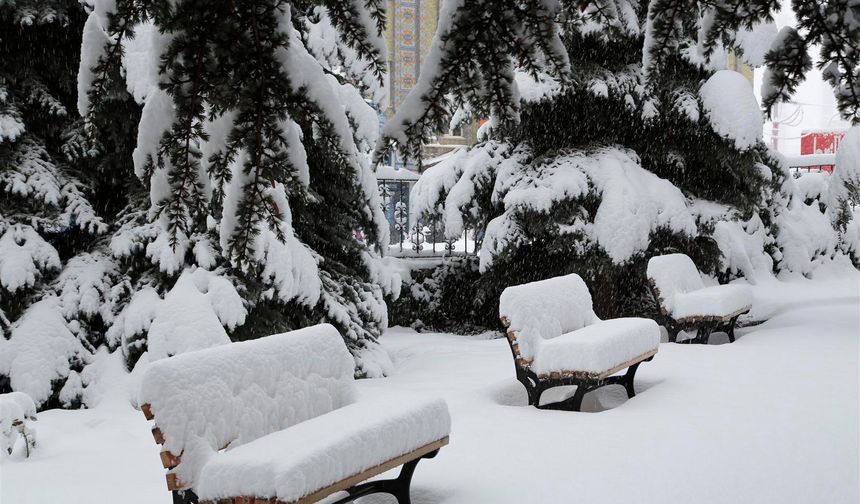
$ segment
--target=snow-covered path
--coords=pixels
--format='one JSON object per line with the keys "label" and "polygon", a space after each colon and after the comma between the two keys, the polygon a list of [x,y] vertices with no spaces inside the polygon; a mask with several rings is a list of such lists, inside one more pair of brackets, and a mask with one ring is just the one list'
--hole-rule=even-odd
{"label": "snow-covered path", "polygon": [[[419,464],[413,487],[413,503],[691,502],[857,503],[860,497],[860,284],[855,276],[838,282],[804,282],[756,287],[756,311],[773,315],[766,323],[742,331],[736,344],[703,346],[663,344],[654,360],[641,366],[637,378],[638,397],[628,401],[620,387],[610,387],[588,395],[583,406],[592,413],[541,411],[525,406],[525,393],[513,377],[513,366],[506,341],[440,334],[419,334],[395,327],[384,338],[397,364],[397,373],[390,378],[360,382],[362,394],[386,394],[393,390],[442,395],[448,400],[453,419],[451,442],[436,458]],[[142,415],[116,397],[87,412],[43,412],[37,425],[40,445],[34,458],[5,460],[2,473],[2,503],[169,503],[155,446]],[[368,497],[361,504],[394,502],[386,497]]]}

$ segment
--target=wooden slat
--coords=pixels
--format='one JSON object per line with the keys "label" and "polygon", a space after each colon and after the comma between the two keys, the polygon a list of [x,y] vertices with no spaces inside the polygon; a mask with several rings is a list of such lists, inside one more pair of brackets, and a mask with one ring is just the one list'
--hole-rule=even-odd
{"label": "wooden slat", "polygon": [[389,461],[366,470],[360,473],[336,483],[291,503],[283,503],[286,504],[310,504],[318,501],[333,493],[345,490],[375,476],[385,472],[447,445],[450,437],[446,436],[441,439],[421,447],[409,453],[400,456]]}
{"label": "wooden slat", "polygon": [[167,469],[170,469],[179,465],[180,461],[180,457],[175,455],[168,451],[163,451],[159,454],[161,459],[163,467]]}
{"label": "wooden slat", "polygon": [[148,403],[143,403],[145,404],[141,405],[141,410],[145,416],[147,420],[152,420],[154,419],[154,415],[151,411],[151,405]]}
{"label": "wooden slat", "polygon": [[624,363],[620,364],[609,370],[605,371],[599,375],[599,379],[603,379],[608,377],[620,371],[646,359],[658,353],[656,348],[639,356],[629,360]]}
{"label": "wooden slat", "polygon": [[156,427],[151,430],[154,439],[156,443],[160,445],[164,444],[165,440],[162,431],[157,427]]}
{"label": "wooden slat", "polygon": [[184,489],[184,486],[175,473],[168,473],[166,476],[167,486],[169,491],[182,490]]}

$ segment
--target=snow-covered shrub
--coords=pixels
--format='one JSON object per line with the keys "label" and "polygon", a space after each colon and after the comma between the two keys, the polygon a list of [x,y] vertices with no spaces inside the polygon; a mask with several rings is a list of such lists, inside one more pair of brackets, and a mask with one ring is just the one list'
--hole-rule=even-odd
{"label": "snow-covered shrub", "polygon": [[486,325],[483,321],[483,315],[487,301],[482,296],[477,282],[480,277],[478,270],[478,258],[473,256],[445,258],[440,264],[425,268],[417,268],[404,278],[400,298],[389,300],[389,315],[393,325],[411,326],[418,330],[427,329],[464,334],[483,331]]}
{"label": "snow-covered shrub", "polygon": [[22,392],[12,392],[5,394],[0,394],[0,450],[5,454],[12,454],[19,438],[23,439],[26,456],[29,457],[30,453],[36,446],[36,432],[32,424],[37,418],[35,402],[26,394]]}

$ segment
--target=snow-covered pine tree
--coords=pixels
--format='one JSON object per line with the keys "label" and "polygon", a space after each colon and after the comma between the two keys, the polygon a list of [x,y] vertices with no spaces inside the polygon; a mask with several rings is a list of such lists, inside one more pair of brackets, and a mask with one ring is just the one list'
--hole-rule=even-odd
{"label": "snow-covered pine tree", "polygon": [[80,402],[83,382],[79,373],[103,340],[104,324],[112,319],[111,288],[116,271],[98,250],[92,250],[94,241],[108,228],[96,210],[105,206],[102,200],[90,198],[93,179],[89,169],[96,153],[84,136],[74,112],[76,65],[85,13],[79,3],[66,1],[26,0],[0,3],[0,145],[0,393],[11,389],[28,393],[39,405],[74,405]]}
{"label": "snow-covered pine tree", "polygon": [[[157,316],[151,306],[181,272],[198,266],[234,282],[252,315],[234,318],[234,338],[244,339],[326,320],[338,326],[357,359],[357,374],[378,375],[386,371],[387,359],[377,352],[376,340],[388,322],[373,246],[387,242],[387,226],[379,208],[369,154],[376,140],[377,116],[362,95],[381,101],[385,57],[380,35],[384,22],[383,1],[290,2],[279,0],[236,2],[197,0],[142,2],[123,0],[95,5],[93,40],[102,39],[84,59],[93,63],[81,78],[89,92],[89,118],[97,123],[100,76],[106,75],[115,87],[119,72],[98,70],[124,64],[127,73],[155,83],[147,90],[133,155],[134,173],[150,193],[143,205],[127,209],[111,246],[115,254],[141,268],[135,294],[123,314],[123,320],[144,320],[118,327],[110,334],[126,348],[142,349],[143,337]],[[137,30],[147,32],[146,56],[136,60],[154,62],[148,69],[132,68],[120,55]],[[155,30],[145,28],[147,18]]]}
{"label": "snow-covered pine tree", "polygon": [[[484,324],[494,324],[496,299],[504,286],[575,271],[586,278],[592,288],[598,313],[604,316],[647,312],[650,304],[644,272],[645,260],[652,255],[679,250],[690,254],[701,268],[724,278],[782,267],[804,269],[820,255],[835,253],[829,234],[819,251],[805,249],[813,240],[799,236],[784,210],[791,206],[811,220],[824,215],[795,200],[787,171],[761,142],[761,117],[750,87],[741,74],[716,70],[727,53],[720,43],[707,50],[697,4],[688,2],[678,20],[666,24],[676,43],[653,53],[655,29],[646,16],[656,3],[613,1],[564,3],[555,20],[564,27],[559,38],[568,51],[572,78],[553,70],[539,55],[529,64],[519,63],[523,56],[512,51],[505,54],[506,66],[520,65],[514,79],[505,79],[507,72],[483,65],[486,83],[494,78],[510,87],[489,110],[519,109],[519,120],[492,118],[489,140],[428,170],[412,193],[413,211],[444,224],[449,237],[459,236],[465,226],[485,229],[480,258],[482,277],[475,299],[484,300]],[[386,141],[397,141],[410,155],[419,141],[451,110],[431,104],[429,97],[454,93],[454,103],[485,114],[489,109],[459,91],[435,64],[468,49],[449,29],[481,23],[468,11],[450,2],[428,60],[416,89],[385,132]],[[734,43],[738,52],[760,64],[765,52],[751,32],[764,28],[742,21],[751,15],[740,9]],[[776,234],[780,226],[786,230],[781,240]],[[553,2],[543,2],[544,8],[554,9]],[[383,142],[378,152],[391,147]]]}

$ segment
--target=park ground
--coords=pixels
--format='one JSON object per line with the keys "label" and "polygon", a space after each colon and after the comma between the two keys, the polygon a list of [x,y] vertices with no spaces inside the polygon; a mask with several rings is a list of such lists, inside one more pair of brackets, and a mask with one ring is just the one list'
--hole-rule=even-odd
{"label": "park ground", "polygon": [[[738,341],[730,345],[723,334],[714,334],[710,346],[663,343],[654,361],[639,366],[636,397],[628,401],[621,387],[606,387],[586,396],[581,413],[538,410],[527,405],[524,389],[514,378],[512,359],[506,341],[490,333],[479,336],[425,333],[394,327],[382,339],[395,362],[396,372],[388,378],[360,381],[361,394],[370,396],[407,392],[445,397],[454,422],[449,444],[436,458],[419,463],[413,484],[413,504],[554,503],[568,502],[799,503],[857,504],[860,496],[860,274],[822,275],[814,280],[763,281],[754,287],[755,304],[750,318],[764,322],[740,329]],[[1,504],[82,503],[165,504],[171,502],[155,444],[143,415],[132,407],[136,378],[124,372],[119,357],[105,356],[104,397],[94,409],[79,411],[52,410],[41,413],[36,424],[39,445],[30,459],[17,452],[3,461],[0,494]],[[370,496],[359,504],[378,504],[394,502],[386,496]]]}

